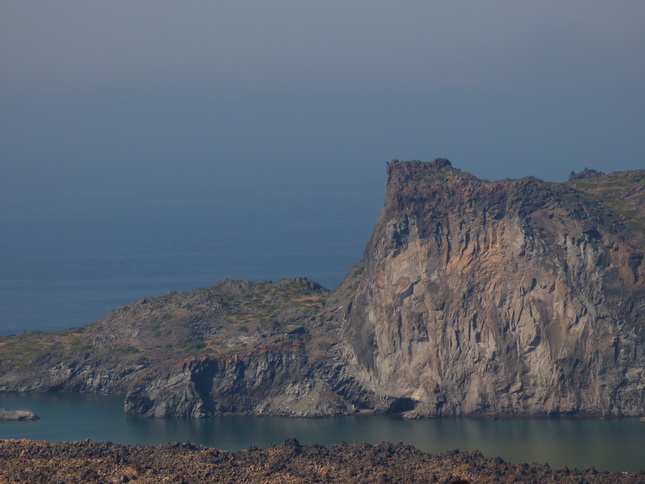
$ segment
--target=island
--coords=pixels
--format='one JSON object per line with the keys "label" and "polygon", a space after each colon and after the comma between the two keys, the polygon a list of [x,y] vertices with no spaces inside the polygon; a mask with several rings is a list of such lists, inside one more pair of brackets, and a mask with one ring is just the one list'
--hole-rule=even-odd
{"label": "island", "polygon": [[329,290],[305,278],[257,282],[225,280],[208,287],[141,299],[117,308],[94,324],[51,333],[25,332],[0,338],[0,391],[81,392],[123,395],[124,411],[150,417],[208,417],[231,414],[319,417],[360,413],[400,414],[408,418],[463,416],[532,416],[639,417],[645,414],[645,170],[604,174],[593,170],[574,173],[566,183],[547,182],[531,177],[487,182],[461,170],[442,158],[429,161],[388,162],[384,203],[363,255],[336,289]]}

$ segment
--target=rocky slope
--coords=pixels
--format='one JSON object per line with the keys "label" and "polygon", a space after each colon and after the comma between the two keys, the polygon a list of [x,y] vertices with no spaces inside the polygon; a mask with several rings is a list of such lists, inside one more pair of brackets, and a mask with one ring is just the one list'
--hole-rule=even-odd
{"label": "rocky slope", "polygon": [[[408,397],[409,414],[422,416],[528,414],[638,415],[645,412],[645,267],[637,243],[641,234],[628,234],[625,218],[607,203],[571,186],[546,183],[533,178],[485,182],[453,168],[446,159],[429,162],[390,163],[385,203],[365,252],[363,275],[342,325],[353,373],[368,388],[387,396]],[[629,181],[625,197],[643,200],[643,171],[624,175]]]}
{"label": "rocky slope", "polygon": [[250,448],[240,451],[226,452],[190,444],[169,444],[156,447],[89,442],[61,443],[0,440],[0,481],[16,483],[52,482],[99,482],[104,483],[127,482],[152,483],[168,482],[195,483],[222,482],[287,483],[338,482],[347,483],[377,483],[381,482],[416,483],[438,482],[443,483],[509,483],[513,482],[568,483],[628,483],[645,482],[645,471],[617,472],[598,472],[592,469],[581,470],[551,469],[548,465],[532,464],[513,465],[499,459],[486,459],[481,453],[452,451],[439,454],[424,454],[413,447],[400,444],[338,444],[328,448],[317,445],[301,445],[293,439],[280,445],[270,446],[264,449]]}
{"label": "rocky slope", "polygon": [[324,307],[336,298],[318,284],[304,279],[287,279],[276,282],[223,281],[211,287],[154,298],[145,298],[114,310],[102,320],[91,325],[47,334],[31,332],[0,338],[0,390],[55,392],[60,391],[104,393],[125,395],[125,411],[153,417],[179,416],[197,418],[230,413],[297,416],[328,416],[354,413],[358,407],[342,395],[344,386],[352,386],[353,379],[336,359],[330,357],[338,343],[338,322],[325,315]]}
{"label": "rocky slope", "polygon": [[439,159],[429,163],[392,161],[388,167],[385,201],[362,260],[351,269],[342,284],[331,292],[304,278],[269,282],[223,281],[212,287],[141,300],[113,311],[97,324],[49,334],[27,333],[0,338],[0,390],[97,392],[125,395],[125,411],[151,416],[204,417],[228,413],[303,416],[332,416],[364,410],[378,413],[403,412],[410,417],[462,415],[529,415],[562,414],[597,416],[642,415],[645,411],[645,270],[643,255],[645,216],[645,171],[574,177],[566,184],[547,183],[533,178],[487,182],[453,168],[447,160]]}

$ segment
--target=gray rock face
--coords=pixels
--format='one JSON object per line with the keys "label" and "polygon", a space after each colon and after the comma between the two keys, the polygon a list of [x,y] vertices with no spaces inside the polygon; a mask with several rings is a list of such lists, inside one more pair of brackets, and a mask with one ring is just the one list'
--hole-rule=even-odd
{"label": "gray rock face", "polygon": [[603,220],[612,214],[600,211],[575,216],[577,207],[566,204],[566,192],[534,179],[493,182],[483,182],[441,163],[393,162],[388,168],[388,185],[385,202],[365,252],[363,276],[343,323],[348,358],[359,381],[372,390],[391,397],[410,399],[409,416],[582,414],[589,415],[641,415],[645,406],[645,295],[642,256]]}
{"label": "gray rock face", "polygon": [[34,412],[26,408],[14,410],[8,409],[0,408],[0,421],[23,421],[38,420],[39,418]]}
{"label": "gray rock face", "polygon": [[185,362],[180,369],[156,378],[136,387],[126,396],[125,411],[153,417],[182,416],[197,418],[226,414],[248,413],[258,415],[301,416],[336,416],[352,413],[357,409],[354,405],[332,390],[326,374],[327,368],[323,365],[310,363],[301,346],[297,344],[290,344],[249,355],[232,355],[195,359]]}

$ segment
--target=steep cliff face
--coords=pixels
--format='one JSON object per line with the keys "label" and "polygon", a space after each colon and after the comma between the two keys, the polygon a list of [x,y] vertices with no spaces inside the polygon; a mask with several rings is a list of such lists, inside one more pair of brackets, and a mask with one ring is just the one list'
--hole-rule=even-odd
{"label": "steep cliff face", "polygon": [[326,367],[318,362],[310,362],[304,352],[304,344],[296,339],[275,348],[266,348],[252,353],[195,358],[176,363],[163,374],[148,378],[133,387],[126,397],[125,412],[136,413],[146,416],[163,417],[179,415],[196,418],[232,413],[249,413],[258,415],[307,416],[334,416],[352,413],[356,410],[355,406],[332,391],[326,377]]}
{"label": "steep cliff face", "polygon": [[532,414],[638,415],[645,410],[645,272],[641,254],[624,231],[624,219],[608,206],[567,185],[545,183],[533,178],[487,182],[454,169],[447,160],[438,159],[430,163],[393,161],[388,167],[385,202],[366,248],[362,276],[342,323],[347,358],[355,375],[365,387],[384,395],[407,400],[409,416]]}

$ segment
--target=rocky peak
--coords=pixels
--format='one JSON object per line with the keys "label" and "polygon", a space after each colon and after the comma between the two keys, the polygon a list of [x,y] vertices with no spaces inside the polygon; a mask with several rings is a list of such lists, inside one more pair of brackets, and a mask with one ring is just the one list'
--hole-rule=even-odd
{"label": "rocky peak", "polygon": [[417,177],[421,172],[424,176],[430,173],[435,173],[446,167],[452,167],[451,163],[448,159],[442,158],[437,158],[429,162],[424,162],[417,160],[405,161],[393,160],[386,164],[386,168],[388,183],[404,180]]}
{"label": "rocky peak", "polygon": [[593,169],[585,168],[579,172],[570,171],[568,178],[568,182],[573,182],[577,180],[581,180],[593,178],[597,178],[601,177],[605,175],[605,173]]}
{"label": "rocky peak", "polygon": [[644,345],[645,306],[643,256],[621,231],[621,218],[603,200],[563,184],[548,183],[532,177],[490,182],[471,176],[442,161],[425,162],[390,162],[385,201],[365,251],[364,270],[344,325],[348,350],[358,373],[367,386],[389,396],[409,399],[409,412],[421,415],[573,413],[634,414],[644,405],[645,395],[637,379],[625,374],[645,376]]}

